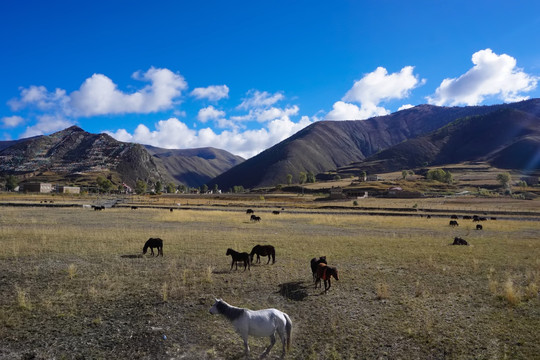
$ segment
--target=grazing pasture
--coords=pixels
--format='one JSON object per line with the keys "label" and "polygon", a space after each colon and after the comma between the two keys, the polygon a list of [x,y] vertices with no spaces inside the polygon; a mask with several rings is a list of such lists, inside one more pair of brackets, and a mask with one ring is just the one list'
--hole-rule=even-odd
{"label": "grazing pasture", "polygon": [[[513,220],[500,216],[482,231],[475,231],[476,223],[467,220],[458,227],[448,227],[448,217],[380,216],[319,211],[300,213],[289,207],[286,214],[266,217],[256,225],[245,214],[245,207],[223,210],[188,210],[111,208],[101,212],[86,208],[0,207],[0,358],[128,358],[243,359],[243,342],[225,318],[210,315],[208,310],[218,297],[236,306],[254,310],[276,308],[288,314],[294,324],[291,347],[285,358],[296,359],[416,358],[461,359],[535,358],[540,352],[540,306],[538,290],[540,285],[540,221]],[[247,253],[255,244],[274,245],[280,258],[273,266],[255,265],[248,271],[230,271],[230,257],[224,256],[228,247]],[[339,278],[328,292],[315,288],[309,260],[321,256],[339,269]],[[163,257],[140,257],[142,244],[150,237],[163,238],[167,248]],[[254,354],[261,354],[268,345],[268,338],[250,338],[249,345]],[[470,246],[451,246],[454,237],[464,238]],[[269,358],[278,357],[279,351],[269,353]]]}

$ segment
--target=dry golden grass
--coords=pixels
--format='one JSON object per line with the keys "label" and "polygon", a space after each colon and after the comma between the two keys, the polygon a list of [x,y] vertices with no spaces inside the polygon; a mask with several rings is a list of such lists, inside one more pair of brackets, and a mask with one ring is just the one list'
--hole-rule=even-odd
{"label": "dry golden grass", "polygon": [[[433,218],[347,214],[333,211],[303,212],[287,211],[275,217],[264,208],[254,209],[263,218],[260,223],[251,223],[243,208],[185,210],[116,208],[98,212],[81,208],[20,208],[0,207],[0,339],[0,357],[35,357],[140,358],[239,359],[242,348],[241,340],[224,318],[207,313],[215,297],[220,297],[237,306],[255,309],[274,307],[287,312],[294,322],[294,342],[288,357],[298,359],[401,358],[531,358],[540,352],[537,330],[540,325],[539,287],[540,281],[540,221],[501,220],[484,222],[484,231],[475,231],[473,223],[460,220],[460,228],[449,228],[447,217]],[[254,245],[272,243],[277,249],[276,265],[266,265],[266,257],[248,271],[229,271],[231,258],[224,255],[228,247],[248,252]],[[313,288],[309,263],[311,257],[326,255],[330,265],[338,267],[340,275],[326,295]],[[148,237],[161,237],[164,241],[164,258],[138,257]],[[253,352],[261,353],[268,340],[249,339]],[[465,238],[472,246],[449,246],[455,235]],[[269,355],[280,354],[276,347]]]}

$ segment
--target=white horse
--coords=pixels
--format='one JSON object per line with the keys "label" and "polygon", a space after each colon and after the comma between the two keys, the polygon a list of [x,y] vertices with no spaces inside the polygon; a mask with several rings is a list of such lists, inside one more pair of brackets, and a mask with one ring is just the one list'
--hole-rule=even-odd
{"label": "white horse", "polygon": [[233,307],[221,299],[217,299],[209,311],[212,314],[223,314],[234,326],[236,331],[242,338],[244,342],[246,357],[249,357],[248,335],[260,337],[270,337],[270,344],[260,356],[262,358],[267,355],[274,345],[276,341],[275,335],[277,331],[283,346],[282,359],[287,351],[290,347],[292,324],[291,320],[287,314],[276,309],[267,309],[255,311],[244,308]]}

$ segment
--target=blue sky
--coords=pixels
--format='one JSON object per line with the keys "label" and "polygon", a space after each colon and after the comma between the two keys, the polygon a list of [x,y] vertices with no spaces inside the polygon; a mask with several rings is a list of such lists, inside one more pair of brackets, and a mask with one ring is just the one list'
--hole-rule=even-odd
{"label": "blue sky", "polygon": [[217,147],[248,158],[284,139],[311,123],[322,120],[364,119],[425,103],[444,106],[483,105],[540,97],[540,1],[384,1],[151,1],[23,1],[7,0],[0,2],[0,140],[10,140],[58,131],[74,124],[92,133],[106,132],[118,139],[171,148]]}

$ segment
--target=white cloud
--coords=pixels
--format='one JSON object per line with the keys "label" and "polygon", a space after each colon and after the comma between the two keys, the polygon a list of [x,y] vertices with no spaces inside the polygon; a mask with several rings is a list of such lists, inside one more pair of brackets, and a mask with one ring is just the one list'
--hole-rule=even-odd
{"label": "white cloud", "polygon": [[299,114],[299,107],[296,105],[283,109],[281,108],[272,107],[264,109],[251,109],[248,114],[239,116],[235,116],[231,117],[231,120],[240,122],[245,121],[249,121],[268,122],[280,118],[293,116]]}
{"label": "white cloud", "polygon": [[341,101],[337,101],[339,102],[334,103],[333,108],[325,117],[325,119],[330,120],[362,120],[377,116],[388,115],[390,111],[382,107],[378,107],[372,104],[367,104],[360,107],[354,104],[348,103]]}
{"label": "white cloud", "polygon": [[65,129],[73,124],[73,122],[64,118],[56,116],[48,115],[43,115],[38,117],[38,120],[36,124],[27,127],[25,131],[21,136],[21,138],[25,138],[34,136],[47,134]]}
{"label": "white cloud", "polygon": [[53,110],[57,111],[61,110],[66,111],[70,99],[66,94],[65,90],[57,89],[53,92],[49,92],[44,86],[31,86],[28,88],[20,88],[20,99],[13,99],[7,102],[13,111],[17,111],[29,106],[34,107],[42,111],[49,111]]}
{"label": "white cloud", "polygon": [[257,90],[251,90],[247,92],[247,96],[237,108],[242,109],[262,108],[271,106],[284,98],[284,94],[280,93],[271,94],[265,91],[261,92]]}
{"label": "white cloud", "polygon": [[[402,99],[408,97],[411,90],[425,83],[425,80],[419,80],[418,76],[413,74],[415,68],[411,66],[405,66],[400,72],[389,74],[385,68],[379,67],[374,71],[365,75],[362,79],[355,81],[353,86],[345,95],[342,99],[333,105],[333,109],[327,114],[326,119],[338,120],[359,119],[366,119],[375,116],[385,115],[391,112],[385,108],[378,105],[382,102],[397,99]],[[360,104],[360,106],[353,104],[354,103]]]}
{"label": "white cloud", "polygon": [[22,124],[24,121],[24,119],[22,117],[18,116],[11,116],[7,117],[3,117],[1,120],[2,124],[3,122],[3,127],[9,128],[13,128],[18,126]]}
{"label": "white cloud", "polygon": [[198,99],[207,99],[211,101],[217,101],[223,98],[228,98],[229,88],[225,85],[215,85],[204,88],[195,88],[190,94]]}
{"label": "white cloud", "polygon": [[209,146],[226,150],[232,153],[247,158],[251,157],[285,139],[313,122],[304,115],[299,122],[293,122],[286,116],[279,119],[275,119],[269,122],[267,128],[243,131],[233,130],[228,130],[217,133],[209,128],[198,130],[189,129],[187,125],[176,118],[159,121],[155,126],[155,130],[151,131],[146,125],[139,124],[132,135],[124,129],[118,130],[110,135],[121,141],[136,142],[166,148],[193,148]]}
{"label": "white cloud", "polygon": [[197,117],[198,120],[204,123],[205,123],[209,120],[216,120],[225,117],[225,112],[220,110],[215,109],[212,105],[207,107],[199,110]]}
{"label": "white cloud", "polygon": [[528,99],[522,93],[534,90],[537,87],[538,77],[527,74],[517,67],[516,59],[506,54],[497,55],[490,48],[473,53],[472,60],[474,66],[464,74],[457,78],[446,78],[436,90],[434,95],[426,98],[429,103],[437,105],[449,105],[453,106],[462,104],[467,105],[476,105],[482,103],[487,96],[495,96],[506,102],[513,102]]}
{"label": "white cloud", "polygon": [[117,89],[117,85],[112,82],[107,76],[100,74],[95,74],[84,82],[78,91],[74,91],[71,95],[71,104],[78,115],[89,116],[111,114],[134,113],[149,113],[172,108],[175,100],[181,95],[181,91],[187,89],[187,83],[181,75],[174,73],[167,69],[158,69],[151,67],[147,72],[143,74],[139,72],[133,74],[133,79],[144,81],[148,81],[152,84],[146,86],[140,90],[130,94],[125,93]]}
{"label": "white cloud", "polygon": [[398,111],[409,109],[414,107],[413,105],[409,104],[405,104],[401,106],[398,109]]}

